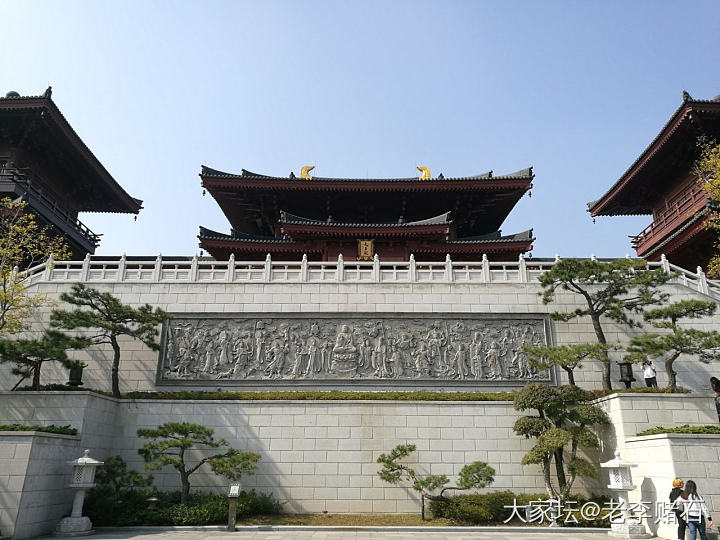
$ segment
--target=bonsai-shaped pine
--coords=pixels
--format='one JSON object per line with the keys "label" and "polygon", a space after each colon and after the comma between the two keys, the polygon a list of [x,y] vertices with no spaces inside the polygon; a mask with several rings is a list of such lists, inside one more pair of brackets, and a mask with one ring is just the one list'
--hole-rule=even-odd
{"label": "bonsai-shaped pine", "polygon": [[[457,485],[453,486],[446,486],[451,480],[445,475],[433,475],[419,476],[415,470],[409,466],[399,462],[417,449],[413,443],[406,445],[398,445],[387,454],[381,454],[376,461],[384,466],[377,472],[381,479],[394,485],[404,482],[409,482],[411,487],[421,495],[421,518],[425,520],[425,499],[450,503],[451,499],[445,496],[445,492],[449,490],[466,490],[475,488],[479,489],[491,484],[494,480],[495,469],[482,462],[478,461],[464,466],[459,473]],[[439,495],[431,493],[440,489]]]}
{"label": "bonsai-shaped pine", "polygon": [[145,470],[157,470],[167,466],[172,466],[179,472],[181,479],[181,504],[186,504],[190,488],[189,476],[209,462],[212,471],[231,480],[237,480],[244,474],[253,474],[260,456],[256,453],[238,450],[231,447],[222,452],[206,456],[196,463],[190,464],[186,462],[187,450],[203,448],[212,449],[229,446],[225,439],[214,440],[213,436],[214,430],[200,425],[185,423],[166,423],[155,429],[138,429],[137,434],[141,437],[155,439],[144,444],[139,450],[146,462]]}
{"label": "bonsai-shaped pine", "polygon": [[137,339],[153,350],[160,350],[156,340],[158,333],[157,327],[172,316],[158,308],[153,308],[148,304],[135,308],[123,304],[114,296],[80,284],[74,284],[70,293],[61,293],[60,300],[79,307],[72,310],[54,310],[51,315],[51,325],[66,330],[81,330],[85,332],[84,338],[94,345],[110,344],[113,351],[113,360],[111,374],[112,392],[114,397],[121,397],[119,386],[119,368],[121,353],[118,336],[127,336]]}
{"label": "bonsai-shaped pine", "polygon": [[628,346],[626,359],[633,361],[642,360],[647,356],[656,358],[664,355],[664,364],[668,377],[668,388],[674,390],[677,386],[676,373],[673,368],[674,363],[681,354],[696,355],[704,362],[720,359],[720,334],[716,331],[704,331],[693,328],[679,328],[678,319],[696,319],[713,315],[718,307],[714,301],[688,300],[683,300],[667,306],[651,310],[643,314],[644,318],[656,328],[671,331],[663,334],[647,333],[632,338]]}
{"label": "bonsai-shaped pine", "polygon": [[[597,448],[600,444],[597,436],[589,427],[609,424],[609,419],[604,411],[599,407],[590,403],[590,395],[576,386],[551,387],[543,384],[536,383],[525,386],[516,396],[514,402],[515,409],[521,411],[532,409],[537,410],[537,415],[523,416],[516,421],[513,428],[516,434],[536,438],[536,445],[522,458],[522,464],[537,464],[541,466],[547,493],[554,499],[565,500],[570,493],[577,476],[597,477],[597,472],[591,463],[577,454],[580,448]],[[556,480],[553,481],[552,468],[554,462]]]}
{"label": "bonsai-shaped pine", "polygon": [[591,343],[587,344],[562,345],[558,346],[531,346],[524,344],[522,348],[528,357],[530,365],[546,370],[551,366],[558,366],[567,372],[569,385],[576,386],[574,376],[574,369],[582,367],[581,362],[587,359],[592,359],[603,361],[607,358],[608,351],[612,348],[610,345],[597,343]]}
{"label": "bonsai-shaped pine", "polygon": [[[590,316],[598,343],[606,346],[607,342],[601,322],[601,317],[606,317],[618,323],[636,327],[640,324],[630,317],[630,313],[641,313],[646,306],[658,304],[666,300],[668,295],[660,292],[657,287],[674,277],[660,269],[652,270],[642,269],[646,263],[642,260],[620,259],[609,262],[601,262],[596,260],[564,259],[557,262],[551,269],[540,276],[539,280],[544,290],[541,294],[544,304],[554,301],[557,288],[582,296],[586,304],[586,308],[579,308],[570,312],[554,312],[549,315],[555,320],[568,321],[579,316]],[[602,361],[603,381],[603,389],[608,390],[612,389],[610,359],[607,351],[599,356]]]}
{"label": "bonsai-shaped pine", "polygon": [[40,339],[0,339],[0,363],[13,363],[12,373],[21,377],[14,389],[28,377],[32,377],[31,390],[40,390],[41,368],[44,363],[54,361],[60,362],[65,368],[69,369],[76,363],[68,358],[67,349],[76,349],[86,347],[89,342],[80,338],[73,338],[55,330],[46,330]]}
{"label": "bonsai-shaped pine", "polygon": [[58,260],[69,259],[71,254],[66,242],[60,237],[52,233],[49,227],[41,225],[25,201],[14,201],[7,197],[0,200],[0,333],[17,333],[27,328],[26,320],[31,311],[41,306],[51,304],[51,300],[44,294],[28,294],[26,289],[27,277],[26,270],[52,257]]}

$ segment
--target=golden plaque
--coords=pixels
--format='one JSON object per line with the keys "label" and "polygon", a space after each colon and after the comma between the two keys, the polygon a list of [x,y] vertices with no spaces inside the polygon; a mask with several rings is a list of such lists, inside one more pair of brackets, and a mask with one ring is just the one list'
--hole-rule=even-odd
{"label": "golden plaque", "polygon": [[374,256],[374,240],[358,240],[358,253],[357,260],[367,260],[365,261],[373,260]]}

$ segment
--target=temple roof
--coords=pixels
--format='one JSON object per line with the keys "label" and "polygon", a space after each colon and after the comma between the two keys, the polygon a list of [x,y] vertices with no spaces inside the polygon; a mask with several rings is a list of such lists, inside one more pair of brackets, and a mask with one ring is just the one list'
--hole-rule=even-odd
{"label": "temple roof", "polygon": [[326,221],[317,220],[296,216],[281,210],[279,223],[310,225],[330,227],[376,228],[385,227],[389,228],[408,227],[443,225],[451,224],[452,220],[450,218],[451,212],[447,212],[438,216],[427,219],[408,222],[378,223],[373,222],[361,223]]}
{"label": "temple roof", "polygon": [[255,173],[244,169],[238,174],[223,172],[203,165],[200,175],[203,179],[208,178],[239,179],[257,179],[281,181],[293,180],[300,184],[307,184],[315,182],[350,183],[360,182],[365,183],[371,182],[376,183],[415,182],[422,184],[462,181],[467,183],[479,180],[525,180],[533,178],[532,166],[516,172],[504,175],[494,176],[492,171],[470,176],[456,177],[445,177],[441,175],[427,180],[420,180],[418,176],[405,178],[345,178],[312,176],[310,180],[297,177],[292,173],[286,177],[280,177]]}
{"label": "temple roof", "polygon": [[[33,143],[32,151],[42,153],[45,158],[63,171],[74,182],[81,183],[86,196],[77,197],[78,209],[87,212],[105,212],[138,213],[142,206],[142,201],[132,197],[121,187],[89,149],[67,121],[51,98],[51,87],[41,96],[21,96],[15,92],[10,92],[4,97],[0,97],[0,142],[7,141],[12,147]],[[26,137],[28,130],[32,130],[32,137]]]}
{"label": "temple roof", "polygon": [[640,215],[652,213],[653,204],[657,198],[675,182],[682,171],[689,170],[696,157],[697,147],[697,138],[702,135],[709,135],[714,138],[720,136],[720,94],[711,100],[695,100],[687,92],[683,92],[683,102],[648,146],[624,173],[602,197],[588,203],[588,210],[592,216],[605,215]]}

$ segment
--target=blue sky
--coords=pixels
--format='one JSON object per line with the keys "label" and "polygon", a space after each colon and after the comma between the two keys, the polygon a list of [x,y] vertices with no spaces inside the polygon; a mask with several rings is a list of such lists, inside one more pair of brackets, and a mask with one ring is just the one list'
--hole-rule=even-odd
{"label": "blue sky", "polygon": [[622,256],[631,251],[627,237],[649,225],[650,217],[589,219],[585,202],[598,198],[630,165],[680,104],[682,89],[703,100],[720,94],[720,4],[716,1],[466,1],[433,2],[413,1],[255,1],[66,1],[1,0],[0,5],[0,93],[40,94],[52,83],[54,100],[93,152],[130,194],[146,201],[137,222],[125,215],[83,214],[80,218],[104,238],[98,254],[191,254],[197,252],[198,225],[229,232],[229,225],[211,197],[202,195],[198,173],[202,164],[234,173],[244,169],[284,176],[306,164],[315,164],[317,176],[412,176],[420,164],[446,176],[464,176],[491,170],[500,175],[533,165],[536,175],[532,198],[524,197],[501,227],[506,234],[533,227],[537,239],[532,256]]}

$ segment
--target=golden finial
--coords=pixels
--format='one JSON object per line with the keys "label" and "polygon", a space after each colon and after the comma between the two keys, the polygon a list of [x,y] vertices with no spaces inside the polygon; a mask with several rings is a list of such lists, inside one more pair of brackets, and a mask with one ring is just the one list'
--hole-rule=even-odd
{"label": "golden finial", "polygon": [[311,171],[316,167],[313,166],[303,166],[301,169],[301,178],[310,180],[312,178],[309,173]]}
{"label": "golden finial", "polygon": [[424,180],[431,179],[431,173],[430,168],[423,166],[417,166],[416,168],[422,173],[420,177],[419,178],[420,180]]}

